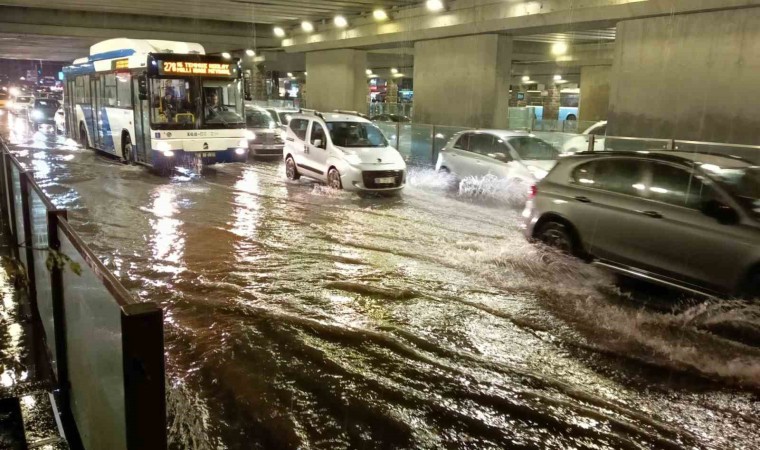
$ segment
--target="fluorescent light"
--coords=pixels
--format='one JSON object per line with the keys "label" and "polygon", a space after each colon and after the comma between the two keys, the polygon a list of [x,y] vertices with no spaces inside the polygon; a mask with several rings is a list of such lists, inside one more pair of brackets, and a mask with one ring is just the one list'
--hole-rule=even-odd
{"label": "fluorescent light", "polygon": [[388,19],[388,16],[386,12],[382,9],[375,9],[373,12],[373,16],[375,20],[379,21],[383,21]]}
{"label": "fluorescent light", "polygon": [[278,26],[276,27],[274,27],[273,31],[275,36],[278,37],[284,37],[285,35],[286,34],[284,29]]}
{"label": "fluorescent light", "polygon": [[291,78],[293,77],[293,73],[292,72],[288,72],[287,75],[287,76]]}
{"label": "fluorescent light", "polygon": [[391,73],[394,74],[394,75],[400,73],[397,71],[399,70],[395,68],[391,68]]}
{"label": "fluorescent light", "polygon": [[251,49],[247,49],[245,52],[247,56],[251,57],[255,56],[255,51]]}
{"label": "fluorescent light", "polygon": [[427,0],[426,2],[426,6],[429,11],[436,12],[442,11],[445,8],[443,2],[440,0]]}
{"label": "fluorescent light", "polygon": [[334,21],[335,26],[339,28],[344,28],[348,26],[348,22],[346,18],[344,16],[338,15],[339,16],[335,16]]}
{"label": "fluorescent light", "polygon": [[554,75],[554,77],[553,77],[555,81],[561,81],[562,79],[562,75],[557,74],[559,75]]}
{"label": "fluorescent light", "polygon": [[523,75],[522,80],[523,82],[527,82],[530,81],[530,76],[526,76],[528,75],[524,76]]}
{"label": "fluorescent light", "polygon": [[554,44],[553,43],[551,50],[553,55],[563,55],[567,53],[568,47],[567,43],[563,42],[558,42]]}
{"label": "fluorescent light", "polygon": [[226,59],[230,59],[231,58],[231,54],[228,52],[223,52],[221,55],[222,57]]}
{"label": "fluorescent light", "polygon": [[365,72],[368,75],[370,75],[374,72],[370,69],[366,69]]}
{"label": "fluorescent light", "polygon": [[314,26],[311,22],[305,21],[304,20],[301,24],[301,27],[304,32],[310,32],[314,31]]}

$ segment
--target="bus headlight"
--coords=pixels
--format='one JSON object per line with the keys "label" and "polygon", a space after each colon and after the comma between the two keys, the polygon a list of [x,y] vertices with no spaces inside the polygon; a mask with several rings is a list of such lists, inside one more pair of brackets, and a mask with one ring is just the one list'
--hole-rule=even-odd
{"label": "bus headlight", "polygon": [[163,152],[163,155],[168,158],[170,158],[174,156],[174,152],[171,150],[167,150]]}
{"label": "bus headlight", "polygon": [[235,151],[236,154],[239,155],[243,155],[245,153],[245,149],[243,148],[236,148]]}
{"label": "bus headlight", "polygon": [[158,141],[160,142],[155,143],[155,150],[163,152],[170,151],[172,150],[171,146],[168,142],[162,141]]}

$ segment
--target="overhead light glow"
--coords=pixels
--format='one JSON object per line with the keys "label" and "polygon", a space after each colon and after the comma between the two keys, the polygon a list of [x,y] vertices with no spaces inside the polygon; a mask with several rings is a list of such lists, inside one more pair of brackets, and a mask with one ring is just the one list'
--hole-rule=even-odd
{"label": "overhead light glow", "polygon": [[436,12],[442,11],[444,9],[444,5],[442,1],[440,0],[427,0],[426,2],[426,6],[429,11]]}
{"label": "overhead light glow", "polygon": [[344,16],[338,15],[339,16],[335,16],[334,21],[335,26],[339,28],[344,28],[348,26],[348,22],[346,18]]}
{"label": "overhead light glow", "polygon": [[255,54],[254,50],[250,49],[248,49],[245,51],[247,56],[251,57],[255,56]]}
{"label": "overhead light glow", "polygon": [[274,27],[273,31],[275,36],[281,38],[285,36],[285,34],[286,34],[284,29],[278,26],[279,27]]}
{"label": "overhead light glow", "polygon": [[554,75],[554,77],[553,77],[555,81],[559,81],[562,80],[562,76],[558,74],[559,75]]}
{"label": "overhead light glow", "polygon": [[375,9],[373,12],[373,18],[377,21],[383,21],[388,19],[388,16],[386,12],[382,9]]}
{"label": "overhead light glow", "polygon": [[228,52],[223,52],[221,55],[222,57],[226,59],[230,59],[231,58],[231,54]]}
{"label": "overhead light glow", "polygon": [[366,69],[365,72],[368,75],[370,75],[374,72],[370,69]]}
{"label": "overhead light glow", "polygon": [[287,76],[292,78],[293,77],[293,73],[292,72],[288,72],[287,75]]}
{"label": "overhead light glow", "polygon": [[554,44],[553,43],[551,50],[553,55],[563,55],[567,53],[568,47],[567,43],[563,42],[558,42]]}
{"label": "overhead light glow", "polygon": [[305,21],[304,20],[301,24],[301,27],[304,32],[310,32],[314,31],[314,26],[311,22]]}
{"label": "overhead light glow", "polygon": [[530,76],[526,76],[528,75],[524,76],[523,75],[522,80],[523,82],[527,82],[530,81]]}
{"label": "overhead light glow", "polygon": [[399,70],[395,68],[391,68],[391,72],[392,74],[396,74],[400,73],[397,71]]}
{"label": "overhead light glow", "polygon": [[304,72],[304,76],[308,76],[308,72]]}

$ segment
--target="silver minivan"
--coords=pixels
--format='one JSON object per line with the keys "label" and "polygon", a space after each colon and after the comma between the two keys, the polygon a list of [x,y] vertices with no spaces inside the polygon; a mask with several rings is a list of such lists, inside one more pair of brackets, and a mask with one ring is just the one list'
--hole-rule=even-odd
{"label": "silver minivan", "polygon": [[700,293],[760,296],[760,167],[744,160],[733,157],[699,153],[643,151],[639,152],[586,153],[561,158],[553,170],[535,186],[524,212],[526,237],[539,240],[623,274]]}

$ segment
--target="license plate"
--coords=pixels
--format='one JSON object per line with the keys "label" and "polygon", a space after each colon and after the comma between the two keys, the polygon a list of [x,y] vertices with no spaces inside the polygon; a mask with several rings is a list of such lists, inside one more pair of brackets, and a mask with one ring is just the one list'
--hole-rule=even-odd
{"label": "license plate", "polygon": [[395,178],[393,177],[383,177],[379,178],[375,178],[375,183],[378,184],[394,184],[395,182]]}

